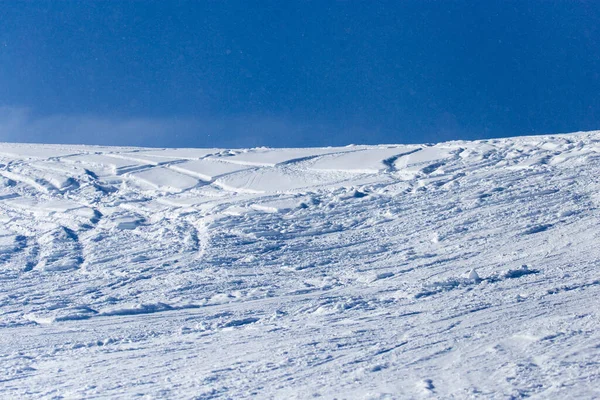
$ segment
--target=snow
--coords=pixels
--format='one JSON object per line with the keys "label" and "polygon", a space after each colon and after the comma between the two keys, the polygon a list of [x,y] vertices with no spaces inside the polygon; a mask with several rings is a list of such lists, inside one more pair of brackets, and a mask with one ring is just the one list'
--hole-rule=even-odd
{"label": "snow", "polygon": [[228,150],[213,154],[211,158],[217,158],[222,161],[241,165],[254,166],[274,166],[282,164],[297,162],[328,154],[338,154],[352,150],[343,148],[321,148],[299,149],[283,149],[257,148],[255,149],[233,150]]}
{"label": "snow", "polygon": [[600,212],[600,132],[583,133],[420,145],[353,146],[312,149],[160,149],[0,143],[0,362],[4,373],[0,381],[0,398],[368,398],[600,398],[600,312],[597,305],[600,292],[598,232]]}
{"label": "snow", "polygon": [[176,171],[193,176],[205,181],[209,182],[214,180],[218,177],[226,175],[235,172],[241,171],[250,168],[247,166],[241,165],[209,159],[201,159],[199,160],[187,161],[173,165],[169,167]]}
{"label": "snow", "polygon": [[194,187],[199,183],[197,179],[191,177],[166,168],[157,168],[147,169],[129,174],[128,178],[139,184],[144,184],[161,191],[176,193],[186,191]]}
{"label": "snow", "polygon": [[310,167],[310,169],[322,171],[334,171],[371,174],[376,174],[385,170],[398,158],[418,150],[419,148],[415,146],[394,146],[379,148],[359,149],[342,153],[336,153],[325,157],[321,157],[315,160]]}

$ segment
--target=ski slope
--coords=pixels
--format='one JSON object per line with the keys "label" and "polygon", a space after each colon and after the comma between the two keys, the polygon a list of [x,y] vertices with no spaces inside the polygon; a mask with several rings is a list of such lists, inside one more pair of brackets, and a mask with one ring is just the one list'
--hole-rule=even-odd
{"label": "ski slope", "polygon": [[0,143],[0,398],[37,398],[308,399],[380,399],[477,398],[592,399],[600,396],[600,132],[425,145],[354,146],[310,149],[159,149]]}

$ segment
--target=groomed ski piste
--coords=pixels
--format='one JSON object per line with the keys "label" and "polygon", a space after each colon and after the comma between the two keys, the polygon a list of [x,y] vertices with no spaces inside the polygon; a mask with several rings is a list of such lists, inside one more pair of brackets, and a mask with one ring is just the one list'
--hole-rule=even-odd
{"label": "groomed ski piste", "polygon": [[393,145],[295,149],[163,149],[0,143],[0,399],[48,398],[267,399],[416,399],[427,398],[454,399],[586,399],[600,398],[600,132],[476,141],[457,141],[428,145]]}

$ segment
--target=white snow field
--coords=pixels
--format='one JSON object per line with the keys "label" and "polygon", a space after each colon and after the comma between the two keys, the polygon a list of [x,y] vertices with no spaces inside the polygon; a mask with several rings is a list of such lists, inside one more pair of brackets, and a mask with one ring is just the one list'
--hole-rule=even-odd
{"label": "white snow field", "polygon": [[467,142],[459,141],[431,145],[367,146],[309,149],[160,149],[14,144],[0,142],[0,399],[48,398],[263,399],[412,399],[429,398],[452,399],[583,399],[600,398],[600,132]]}

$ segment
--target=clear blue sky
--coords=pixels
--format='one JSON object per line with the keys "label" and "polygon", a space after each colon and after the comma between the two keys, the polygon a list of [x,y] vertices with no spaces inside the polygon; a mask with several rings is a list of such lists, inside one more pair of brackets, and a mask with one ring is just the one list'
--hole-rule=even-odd
{"label": "clear blue sky", "polygon": [[291,1],[30,1],[0,0],[0,141],[22,141],[161,146],[316,146],[355,143],[408,143],[600,129],[600,2],[592,1]]}

